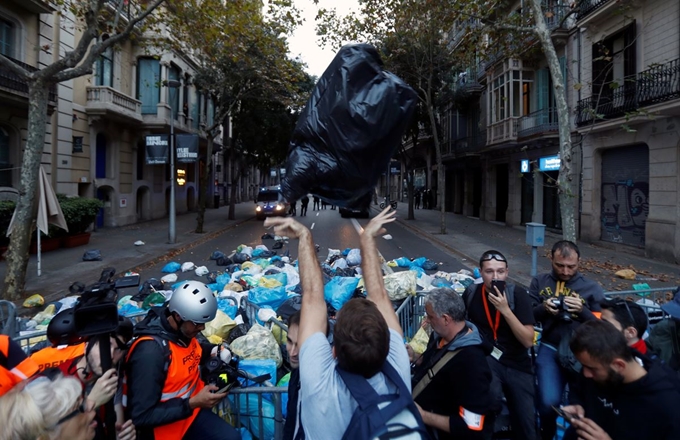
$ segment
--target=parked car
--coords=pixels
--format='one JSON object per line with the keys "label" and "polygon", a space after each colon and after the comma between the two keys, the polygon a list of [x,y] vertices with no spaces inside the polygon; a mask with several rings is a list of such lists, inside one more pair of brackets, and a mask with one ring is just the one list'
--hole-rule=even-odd
{"label": "parked car", "polygon": [[346,218],[350,217],[369,218],[369,209],[367,208],[356,209],[352,208],[341,207],[339,210],[341,217]]}
{"label": "parked car", "polygon": [[290,208],[290,204],[284,199],[279,186],[271,186],[269,187],[263,187],[259,190],[256,201],[255,213],[258,220],[262,220],[268,216],[286,216]]}

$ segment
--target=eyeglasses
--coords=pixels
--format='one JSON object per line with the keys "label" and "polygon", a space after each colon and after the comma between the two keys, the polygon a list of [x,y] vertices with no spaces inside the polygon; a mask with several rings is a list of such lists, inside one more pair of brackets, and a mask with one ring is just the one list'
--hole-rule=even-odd
{"label": "eyeglasses", "polygon": [[636,322],[635,318],[634,318],[632,313],[628,304],[629,301],[625,299],[614,299],[616,300],[612,300],[611,304],[614,306],[621,306],[621,305],[625,306],[628,315],[630,319],[633,326],[635,326]]}
{"label": "eyeglasses", "polygon": [[86,412],[83,401],[81,401],[81,402],[76,409],[75,409],[70,413],[63,417],[57,422],[57,426],[62,424],[80,414],[82,414]]}
{"label": "eyeglasses", "polygon": [[481,260],[482,262],[494,260],[501,262],[507,262],[506,258],[502,255],[497,253],[489,253],[491,254],[486,254],[482,256]]}
{"label": "eyeglasses", "polygon": [[127,350],[129,348],[127,344],[119,339],[118,337],[113,337],[114,341],[115,341],[116,347],[118,350],[123,351]]}

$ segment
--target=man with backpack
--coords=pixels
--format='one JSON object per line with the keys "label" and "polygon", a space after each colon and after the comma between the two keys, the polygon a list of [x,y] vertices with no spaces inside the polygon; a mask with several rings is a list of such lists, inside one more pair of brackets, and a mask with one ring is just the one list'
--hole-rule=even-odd
{"label": "man with backpack", "polygon": [[316,440],[353,439],[372,439],[384,434],[386,438],[416,439],[427,435],[410,393],[410,366],[399,321],[384,288],[380,260],[374,237],[385,233],[383,226],[395,220],[394,213],[387,208],[370,221],[361,235],[362,268],[368,299],[358,298],[349,300],[339,311],[334,329],[334,346],[330,345],[326,337],[327,317],[323,279],[310,230],[291,218],[267,218],[264,226],[274,226],[276,234],[300,239],[298,261],[303,293],[298,337],[300,372],[300,415],[306,438]]}
{"label": "man with backpack", "polygon": [[210,354],[209,349],[204,352],[196,337],[205,327],[205,323],[215,319],[217,302],[210,289],[203,283],[196,281],[186,281],[176,288],[167,306],[151,309],[143,321],[135,327],[135,336],[126,358],[123,400],[127,418],[131,418],[137,429],[137,439],[178,440],[238,440],[240,436],[233,427],[210,410],[227,396],[226,392],[217,393],[218,388],[215,384],[206,385],[200,380],[199,366]]}
{"label": "man with backpack", "polygon": [[680,287],[675,293],[673,300],[662,305],[661,308],[669,317],[661,320],[652,327],[647,342],[651,350],[658,355],[663,362],[676,372],[680,372]]}
{"label": "man with backpack", "polygon": [[[534,394],[534,379],[531,359],[527,350],[533,346],[534,334],[534,316],[530,298],[526,290],[506,282],[509,273],[507,260],[500,251],[490,250],[483,253],[479,261],[482,283],[470,285],[463,294],[468,320],[476,325],[491,353],[487,358],[490,367],[493,374],[492,395],[499,398],[505,394],[512,428],[512,438],[519,440],[537,440]],[[498,403],[495,409],[500,409]]]}
{"label": "man with backpack", "polygon": [[482,339],[475,325],[465,320],[465,305],[459,294],[449,288],[438,288],[429,292],[425,302],[426,318],[433,331],[429,339],[427,348],[420,359],[414,359],[416,366],[413,377],[413,397],[418,406],[424,422],[435,434],[435,438],[442,440],[490,439],[493,431],[492,398],[490,394],[490,386],[492,374],[486,359],[488,353],[484,350]]}

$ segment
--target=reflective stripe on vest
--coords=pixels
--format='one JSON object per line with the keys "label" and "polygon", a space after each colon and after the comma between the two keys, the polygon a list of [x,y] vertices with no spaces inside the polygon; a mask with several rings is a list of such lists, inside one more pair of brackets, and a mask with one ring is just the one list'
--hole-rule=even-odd
{"label": "reflective stripe on vest", "polygon": [[[192,339],[188,347],[183,347],[170,341],[166,341],[170,352],[170,360],[160,400],[162,402],[175,398],[188,399],[194,396],[203,389],[204,385],[200,379],[199,364],[202,352],[202,348],[196,339]],[[196,408],[188,418],[154,428],[154,435],[156,439],[171,440],[181,440],[200,410],[200,408]],[[144,340],[155,340],[150,336],[142,336],[134,340],[126,357],[126,362],[138,343]],[[128,406],[127,389],[127,377],[123,378],[123,396],[122,400],[123,406]]]}
{"label": "reflective stripe on vest", "polygon": [[85,343],[71,346],[47,347],[31,355],[31,359],[38,365],[39,371],[43,371],[50,368],[56,368],[63,363],[80,356],[84,355],[85,351]]}
{"label": "reflective stripe on vest", "polygon": [[[26,358],[20,363],[11,369],[6,368],[8,365],[0,365],[0,396],[4,394],[21,381],[30,377],[37,372],[38,368],[36,364],[30,358]],[[9,337],[5,335],[0,335],[0,351],[6,359],[9,355]]]}

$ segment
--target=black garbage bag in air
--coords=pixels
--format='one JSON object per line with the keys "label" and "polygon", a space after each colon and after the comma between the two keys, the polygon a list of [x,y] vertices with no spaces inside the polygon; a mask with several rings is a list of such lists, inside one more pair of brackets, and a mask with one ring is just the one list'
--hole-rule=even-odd
{"label": "black garbage bag in air", "polygon": [[417,99],[416,93],[401,79],[383,69],[383,64],[376,49],[369,44],[353,44],[342,47],[319,80],[298,121],[290,142],[286,166],[286,175],[282,182],[282,192],[287,201],[297,200],[309,193],[317,195],[333,205],[356,208],[360,198],[373,190],[398,146],[415,108]]}

